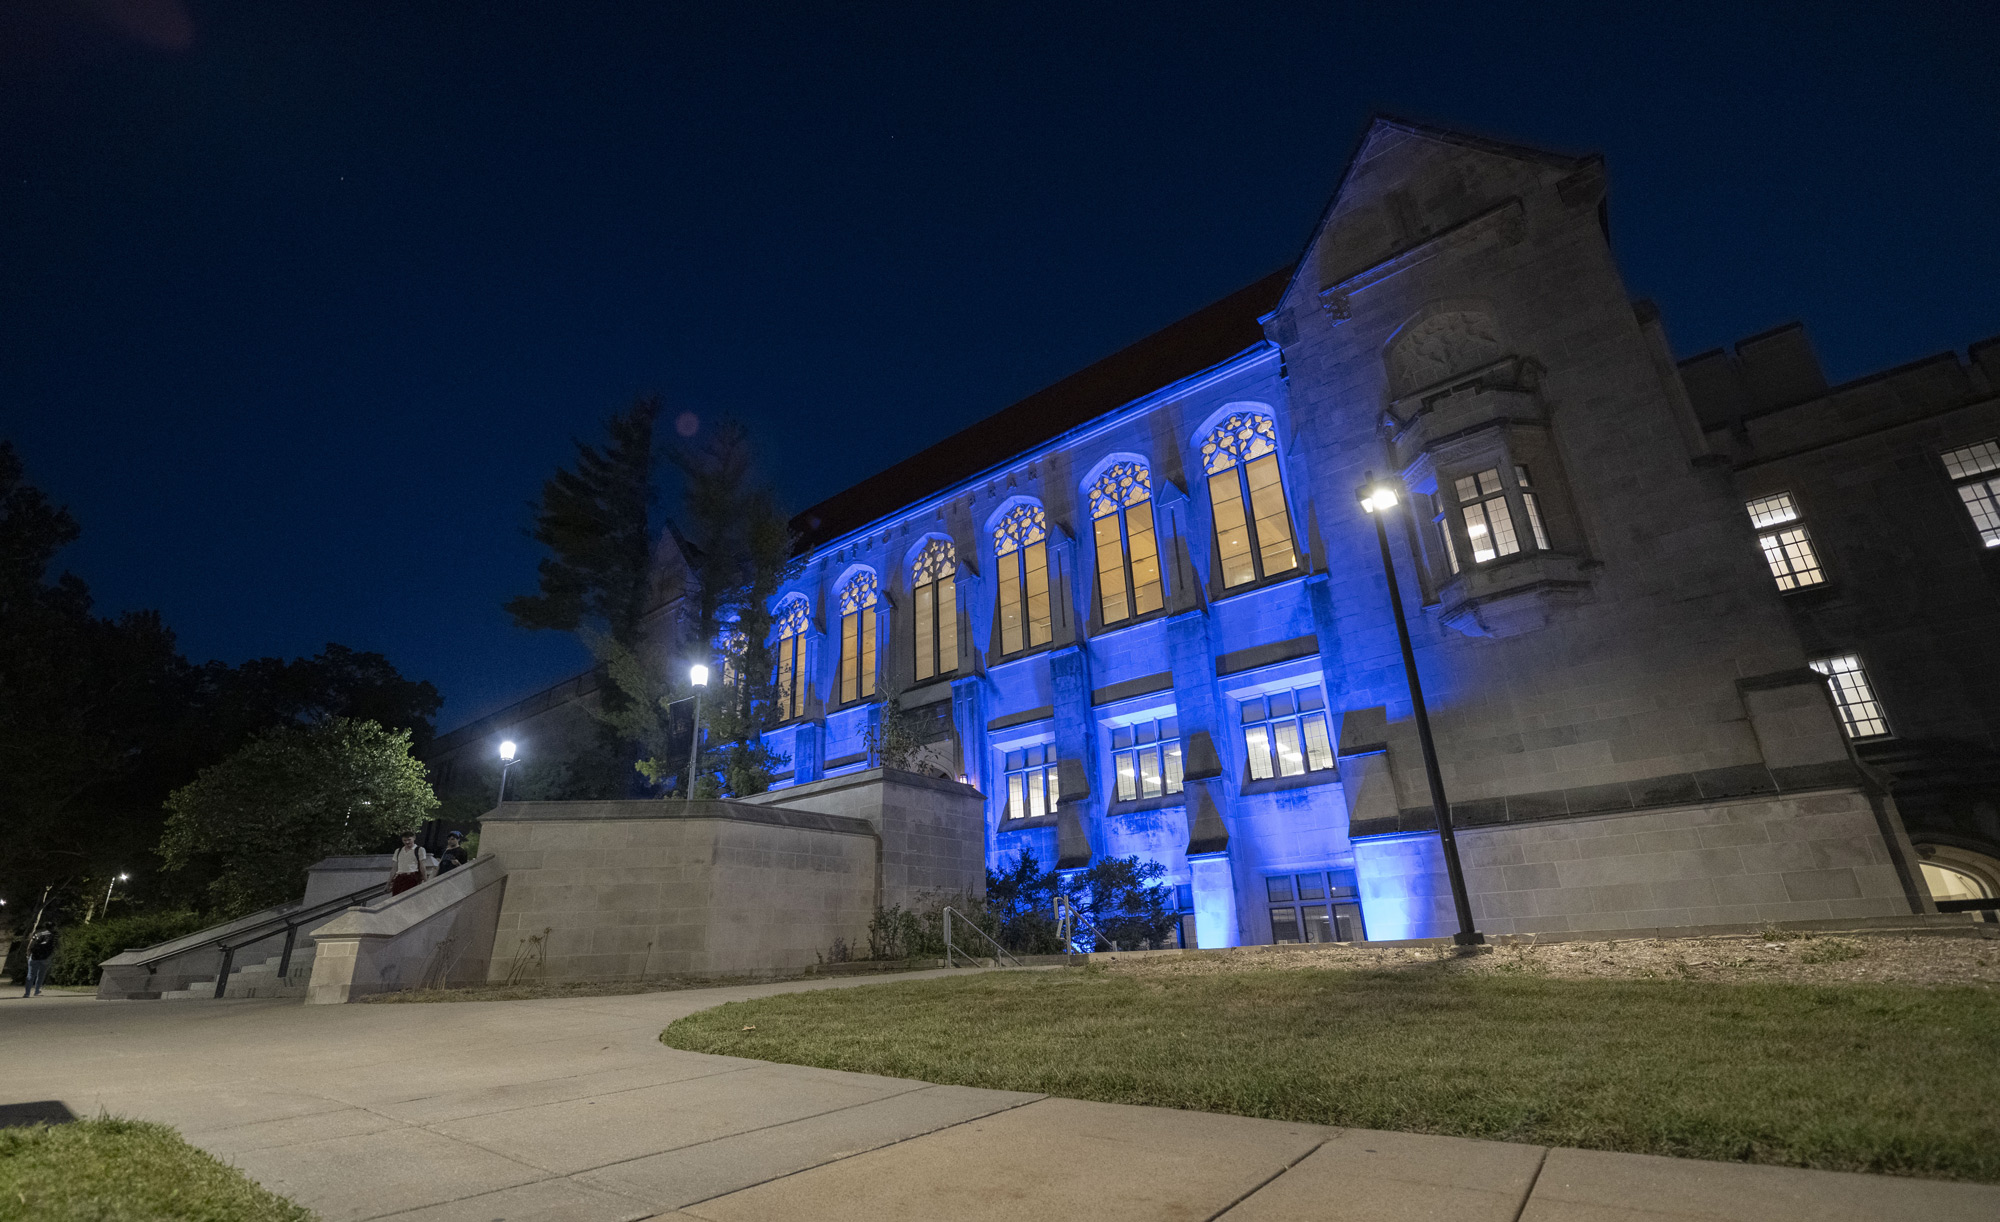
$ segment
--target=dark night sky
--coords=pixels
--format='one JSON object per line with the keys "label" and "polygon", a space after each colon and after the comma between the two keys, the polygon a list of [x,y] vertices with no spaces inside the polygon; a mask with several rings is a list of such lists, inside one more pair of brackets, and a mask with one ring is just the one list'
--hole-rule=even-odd
{"label": "dark night sky", "polygon": [[194,659],[313,653],[327,640],[378,651],[446,693],[446,728],[574,672],[583,654],[569,639],[514,630],[499,605],[534,582],[525,503],[578,437],[640,392],[659,391],[679,410],[747,420],[792,508],[800,508],[1296,257],[1366,117],[1377,109],[1609,159],[1613,234],[1632,292],[1657,299],[1682,355],[1802,318],[1837,380],[2000,333],[2000,24],[1991,5],[1675,6],[1214,5],[1184,17],[1163,6],[417,4],[36,0],[0,12],[0,429],[86,530],[61,561],[92,584],[102,610],[159,607]]}

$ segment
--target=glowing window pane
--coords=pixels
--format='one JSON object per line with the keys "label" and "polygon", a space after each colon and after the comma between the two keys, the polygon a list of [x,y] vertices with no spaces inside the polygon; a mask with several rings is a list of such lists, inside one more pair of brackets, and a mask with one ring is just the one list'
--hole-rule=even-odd
{"label": "glowing window pane", "polygon": [[804,673],[803,644],[809,621],[807,605],[803,598],[793,598],[782,604],[775,618],[779,633],[778,694],[782,718],[789,719],[803,716],[808,681]]}
{"label": "glowing window pane", "polygon": [[1941,457],[1952,479],[1968,478],[2000,469],[2000,439],[1989,439],[1970,446],[1946,452]]}
{"label": "glowing window pane", "polygon": [[1295,720],[1289,719],[1272,723],[1277,749],[1279,775],[1287,777],[1301,775],[1306,771],[1298,724]]}
{"label": "glowing window pane", "polygon": [[1263,570],[1266,575],[1289,571],[1296,566],[1296,555],[1293,546],[1288,512],[1280,482],[1277,457],[1273,453],[1250,463],[1246,473],[1250,489]]}
{"label": "glowing window pane", "polygon": [[915,616],[916,676],[920,681],[956,669],[955,549],[948,539],[932,538],[924,544],[912,565],[913,609]]}
{"label": "glowing window pane", "polygon": [[861,571],[844,585],[838,595],[841,612],[841,662],[840,701],[846,703],[872,696],[875,690],[876,610],[879,583],[873,572]]}
{"label": "glowing window pane", "polygon": [[1093,531],[1097,564],[1102,619],[1107,625],[1119,622],[1132,615],[1127,596],[1124,549],[1121,537],[1119,516],[1115,513],[1095,519]]}
{"label": "glowing window pane", "polygon": [[1333,768],[1334,762],[1326,720],[1322,715],[1312,714],[1301,718],[1305,738],[1307,766],[1309,770],[1317,771]]}
{"label": "glowing window pane", "polygon": [[1014,774],[1007,777],[1009,798],[1009,818],[1022,818],[1026,816],[1024,785],[1024,777],[1020,774]]}
{"label": "glowing window pane", "polygon": [[1135,753],[1128,751],[1119,753],[1115,756],[1116,766],[1117,792],[1120,800],[1135,800],[1138,796]]}
{"label": "glowing window pane", "polygon": [[1988,547],[2000,546],[2000,479],[1977,481],[1959,486],[1958,492],[1967,509],[1984,545]]}
{"label": "glowing window pane", "polygon": [[1131,506],[1126,513],[1135,615],[1145,615],[1158,610],[1164,605],[1160,568],[1153,513],[1149,502]]}
{"label": "glowing window pane", "polygon": [[1933,901],[1976,900],[1996,898],[1984,882],[1968,873],[1949,867],[1930,862],[1919,863],[1922,875]]}
{"label": "glowing window pane", "polygon": [[1226,588],[1254,581],[1256,576],[1239,477],[1234,470],[1209,477],[1217,549],[1216,562],[1222,573],[1222,583]]}
{"label": "glowing window pane", "polygon": [[1746,509],[1752,521],[1753,527],[1761,528],[1793,521],[1799,516],[1791,494],[1787,491],[1751,500],[1746,503]]}
{"label": "glowing window pane", "polygon": [[1184,792],[1184,777],[1181,744],[1177,741],[1170,741],[1163,745],[1165,791],[1170,794]]}
{"label": "glowing window pane", "polygon": [[1155,747],[1138,753],[1141,795],[1145,797],[1156,797],[1162,794],[1162,779],[1158,751]]}
{"label": "glowing window pane", "polygon": [[1267,727],[1261,724],[1245,727],[1245,740],[1251,778],[1255,780],[1269,779],[1274,775],[1270,747],[1270,739]]}
{"label": "glowing window pane", "polygon": [[1033,646],[1048,643],[1052,637],[1051,605],[1049,592],[1045,544],[1035,543],[1024,549],[1022,553],[1026,599],[1025,627],[1027,644]]}
{"label": "glowing window pane", "polygon": [[1779,590],[1788,591],[1822,583],[1825,578],[1807,532],[1803,526],[1760,536],[1759,541]]}
{"label": "glowing window pane", "polygon": [[1523,491],[1522,498],[1529,520],[1536,547],[1541,550],[1550,550],[1550,543],[1542,522],[1535,493]]}
{"label": "glowing window pane", "polygon": [[1843,655],[1811,662],[1812,669],[1828,677],[1830,690],[1843,720],[1844,728],[1850,738],[1885,737],[1889,732],[1885,716],[1874,694],[1861,663],[1856,655]]}

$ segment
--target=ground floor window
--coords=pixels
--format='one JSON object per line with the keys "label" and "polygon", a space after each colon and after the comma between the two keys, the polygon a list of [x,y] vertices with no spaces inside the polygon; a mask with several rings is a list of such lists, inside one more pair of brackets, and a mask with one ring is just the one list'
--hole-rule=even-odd
{"label": "ground floor window", "polygon": [[1334,760],[1324,708],[1326,699],[1317,684],[1308,688],[1280,692],[1241,701],[1240,712],[1250,779],[1257,780],[1294,776],[1333,768]]}
{"label": "ground floor window", "polygon": [[1006,818],[1013,819],[1041,817],[1056,814],[1058,785],[1055,753],[1053,747],[1042,745],[1006,752],[1004,763],[1008,800]]}
{"label": "ground floor window", "polygon": [[1184,787],[1181,745],[1177,717],[1168,717],[1114,728],[1112,734],[1117,800],[1128,801],[1181,793]]}
{"label": "ground floor window", "polygon": [[1265,877],[1272,928],[1272,941],[1277,944],[1362,941],[1366,938],[1354,870],[1334,870],[1269,876]]}

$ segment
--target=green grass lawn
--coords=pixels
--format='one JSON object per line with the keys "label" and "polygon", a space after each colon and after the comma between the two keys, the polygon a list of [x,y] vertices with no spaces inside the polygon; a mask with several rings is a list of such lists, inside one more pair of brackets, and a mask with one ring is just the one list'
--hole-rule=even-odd
{"label": "green grass lawn", "polygon": [[1288,1120],[1656,1154],[1996,1182],[2000,1171],[2000,994],[1981,988],[1575,980],[1402,971],[1267,970],[1172,978],[1065,969],[799,993],[727,1005],[675,1022],[661,1036],[672,1047],[947,1083]]}
{"label": "green grass lawn", "polygon": [[189,1145],[171,1127],[111,1117],[52,1126],[0,1129],[0,1220],[31,1222],[315,1222],[313,1213],[261,1188],[238,1171]]}

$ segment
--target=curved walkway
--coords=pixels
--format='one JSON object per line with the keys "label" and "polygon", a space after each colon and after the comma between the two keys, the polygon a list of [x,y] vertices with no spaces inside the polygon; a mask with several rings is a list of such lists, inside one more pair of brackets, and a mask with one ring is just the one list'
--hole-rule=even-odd
{"label": "curved walkway", "polygon": [[0,1000],[0,1103],[59,1099],[80,1115],[104,1111],[174,1124],[192,1141],[335,1222],[609,1222],[659,1217],[716,1221],[813,1218],[895,1222],[957,1218],[1115,1221],[1452,1218],[1455,1222],[1664,1222],[1669,1219],[1972,1222],[2000,1218],[2000,1187],[1788,1170],[1305,1125],[963,1088],[672,1050],[656,1039],[668,1022],[723,1002],[792,991],[944,975],[921,974],[581,999],[312,1007],[275,1001],[103,1002],[79,996]]}

